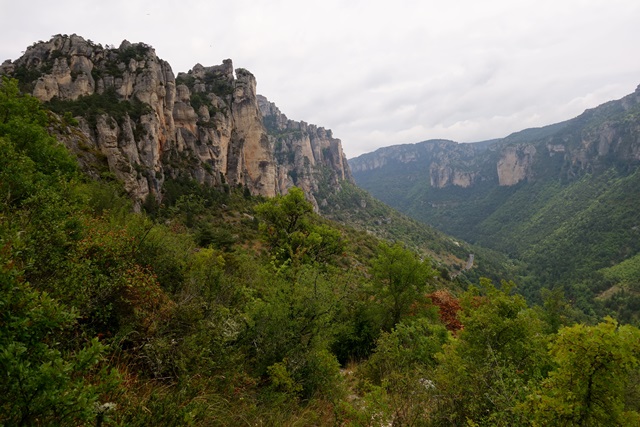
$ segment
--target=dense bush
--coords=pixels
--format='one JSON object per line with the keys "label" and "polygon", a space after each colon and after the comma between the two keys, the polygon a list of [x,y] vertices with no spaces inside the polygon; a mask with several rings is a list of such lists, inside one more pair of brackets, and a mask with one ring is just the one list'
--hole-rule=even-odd
{"label": "dense bush", "polygon": [[99,116],[106,115],[116,120],[117,124],[122,124],[126,116],[129,117],[135,124],[139,123],[140,117],[152,112],[151,107],[134,97],[130,100],[121,100],[114,87],[109,87],[101,93],[96,93],[89,95],[82,96],[76,100],[61,100],[55,97],[47,103],[47,107],[59,114],[70,113],[75,117],[84,117],[92,127],[95,127]]}

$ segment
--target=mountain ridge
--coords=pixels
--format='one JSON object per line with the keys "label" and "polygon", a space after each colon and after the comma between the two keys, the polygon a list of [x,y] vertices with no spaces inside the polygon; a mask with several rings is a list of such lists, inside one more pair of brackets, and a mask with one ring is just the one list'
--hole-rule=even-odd
{"label": "mountain ridge", "polygon": [[[299,126],[298,131],[307,136],[278,145],[278,136],[268,134],[258,102],[255,76],[245,69],[234,69],[231,59],[210,68],[197,64],[189,71],[175,76],[169,63],[159,58],[152,47],[143,43],[131,43],[125,40],[119,47],[96,44],[74,34],[53,36],[50,41],[34,43],[15,61],[6,60],[0,67],[0,73],[19,79],[22,88],[62,115],[69,112],[78,120],[82,134],[74,138],[63,138],[74,152],[85,151],[107,160],[102,169],[122,181],[127,192],[139,207],[148,197],[160,201],[164,182],[168,179],[191,179],[203,184],[219,187],[226,185],[246,187],[252,194],[270,197],[283,193],[298,184],[317,208],[319,187],[339,187],[339,181],[352,179],[340,141],[327,132],[322,137],[317,127]],[[312,138],[317,148],[311,151],[302,147]]]}
{"label": "mountain ridge", "polygon": [[603,278],[599,271],[620,264],[640,252],[638,229],[640,222],[636,209],[640,160],[640,88],[633,93],[586,111],[573,119],[539,128],[526,129],[501,139],[478,146],[448,142],[444,144],[433,141],[382,149],[350,160],[356,183],[377,198],[414,218],[457,238],[502,252],[527,264],[522,281],[528,295],[534,295],[540,287],[564,286],[569,294],[579,295],[576,287],[586,287],[594,296],[616,284]]}
{"label": "mountain ridge", "polygon": [[[557,123],[535,128],[527,128],[502,138],[472,143],[456,143],[450,146],[462,151],[472,150],[478,153],[483,152],[486,147],[489,153],[499,152],[499,156],[488,156],[496,163],[495,172],[490,178],[499,178],[500,185],[512,186],[521,181],[535,178],[534,171],[530,169],[535,156],[552,156],[560,154],[562,158],[562,173],[575,177],[586,171],[599,167],[598,162],[622,162],[629,161],[634,165],[640,163],[640,143],[635,136],[639,130],[634,127],[632,135],[620,134],[629,130],[625,123],[637,121],[640,114],[640,85],[634,92],[618,100],[606,102],[597,107],[589,109],[572,119]],[[389,156],[401,151],[405,155],[412,152],[412,147],[419,151],[422,145],[435,143],[442,140],[429,140],[418,143],[395,145],[381,148],[371,153],[366,153],[348,160],[354,173],[372,169],[371,165],[376,165],[376,156]],[[486,162],[487,158],[475,160]],[[456,150],[448,151],[455,154]]]}

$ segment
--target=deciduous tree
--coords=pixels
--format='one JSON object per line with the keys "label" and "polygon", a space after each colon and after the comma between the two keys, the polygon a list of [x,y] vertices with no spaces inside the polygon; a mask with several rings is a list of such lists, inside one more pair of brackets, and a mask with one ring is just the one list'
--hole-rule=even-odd
{"label": "deciduous tree", "polygon": [[435,274],[428,260],[422,260],[413,252],[398,244],[391,246],[383,243],[379,248],[379,255],[372,261],[371,272],[376,296],[390,315],[386,327],[388,331],[400,321],[403,316],[409,313],[411,306],[417,303],[422,304],[425,299],[425,291],[429,281]]}
{"label": "deciduous tree", "polygon": [[640,417],[636,411],[627,411],[624,394],[631,372],[638,366],[640,353],[640,330],[629,325],[621,326],[609,317],[603,322],[593,327],[581,324],[560,329],[557,337],[551,346],[551,354],[556,367],[535,391],[529,397],[529,404],[533,411],[535,426],[637,426],[640,422]]}

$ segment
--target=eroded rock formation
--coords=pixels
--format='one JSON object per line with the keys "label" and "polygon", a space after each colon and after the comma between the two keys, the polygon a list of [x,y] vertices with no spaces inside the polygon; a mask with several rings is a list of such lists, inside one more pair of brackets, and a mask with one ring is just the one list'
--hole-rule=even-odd
{"label": "eroded rock formation", "polygon": [[536,151],[535,146],[527,144],[522,146],[508,146],[503,149],[497,164],[497,172],[500,186],[512,186],[524,180],[532,177],[532,166]]}
{"label": "eroded rock formation", "polygon": [[[120,180],[134,200],[140,203],[150,194],[162,198],[162,185],[166,179],[186,177],[204,184],[244,186],[253,193],[269,197],[285,192],[293,185],[301,186],[312,201],[323,190],[336,191],[341,180],[352,178],[339,140],[332,138],[331,131],[301,122],[290,121],[273,105],[260,97],[261,105],[270,104],[271,114],[261,112],[256,91],[256,78],[246,69],[234,69],[230,59],[220,65],[208,67],[197,64],[189,71],[175,77],[169,63],[158,58],[153,48],[145,44],[124,42],[118,47],[99,45],[75,35],[57,35],[49,41],[33,44],[16,62],[6,61],[0,67],[0,73],[19,78],[22,87],[59,113],[71,112],[80,122],[85,149],[106,158],[110,172]],[[275,120],[282,121],[268,133],[263,120]]]}
{"label": "eroded rock formation", "polygon": [[286,115],[282,114],[275,104],[270,102],[263,96],[258,95],[258,101],[274,152],[277,162],[277,175],[278,187],[282,191],[293,186],[301,187],[308,194],[317,196],[321,200],[311,199],[314,204],[323,203],[328,189],[339,188],[340,181],[346,180],[353,182],[350,169],[342,149],[341,141],[333,137],[332,131],[318,126],[288,119]]}

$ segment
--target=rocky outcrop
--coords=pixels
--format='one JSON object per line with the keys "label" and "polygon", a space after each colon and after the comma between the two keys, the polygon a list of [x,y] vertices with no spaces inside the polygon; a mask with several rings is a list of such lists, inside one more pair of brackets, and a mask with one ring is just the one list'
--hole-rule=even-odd
{"label": "rocky outcrop", "polygon": [[430,185],[435,188],[443,188],[447,186],[452,185],[464,188],[470,187],[474,183],[478,176],[478,172],[473,172],[457,170],[448,165],[442,165],[437,163],[433,163],[429,166],[430,172]]}
{"label": "rocky outcrop", "polygon": [[188,170],[200,182],[216,185],[227,183],[234,186],[243,185],[254,193],[270,197],[280,193],[277,183],[275,159],[261,117],[256,98],[256,79],[251,73],[243,69],[234,70],[231,60],[225,60],[222,65],[207,67],[197,64],[188,73],[180,73],[176,80],[177,95],[173,113],[176,130],[176,145],[167,150],[168,162],[184,163],[186,157],[187,164],[172,171],[174,177]]}
{"label": "rocky outcrop", "polygon": [[431,161],[433,153],[442,150],[446,151],[451,147],[458,144],[454,142],[445,140],[430,140],[415,144],[407,144],[381,148],[372,153],[365,154],[349,160],[350,167],[353,173],[357,173],[379,169],[392,164],[408,164],[416,162],[420,162]]}
{"label": "rocky outcrop", "polygon": [[318,126],[288,119],[286,115],[282,114],[275,104],[271,102],[264,96],[258,95],[258,102],[269,137],[270,142],[274,148],[274,154],[277,160],[277,180],[279,189],[282,193],[292,186],[302,187],[306,194],[311,195],[310,200],[316,205],[325,203],[328,189],[338,189],[342,180],[353,182],[353,178],[339,139],[333,138],[332,131]]}
{"label": "rocky outcrop", "polygon": [[[302,122],[290,122],[274,105],[261,98],[261,105],[271,104],[271,113],[263,116],[256,92],[256,79],[248,70],[234,69],[231,60],[226,60],[220,65],[208,67],[197,64],[189,71],[175,77],[169,64],[158,58],[153,48],[142,43],[123,42],[119,47],[99,45],[75,35],[57,35],[47,42],[39,42],[28,48],[22,57],[13,62],[5,61],[0,68],[0,73],[18,78],[22,87],[60,114],[71,112],[80,122],[85,149],[106,158],[109,172],[122,182],[134,200],[140,203],[151,194],[161,200],[163,182],[169,178],[190,178],[204,184],[243,186],[256,194],[270,197],[285,192],[294,184],[302,187],[312,201],[322,188],[338,189],[340,180],[352,179],[339,140],[333,138],[330,131]],[[268,133],[263,122],[276,119],[282,122],[275,134]]]}
{"label": "rocky outcrop", "polygon": [[174,77],[170,65],[157,57],[153,48],[141,43],[134,44],[124,41],[119,48],[97,45],[76,35],[66,36],[59,35],[46,42],[37,43],[27,49],[24,55],[13,63],[4,63],[0,71],[18,78],[25,89],[60,113],[67,109],[76,112],[90,149],[98,152],[107,159],[110,171],[118,179],[124,183],[125,188],[137,202],[144,200],[151,192],[159,196],[165,170],[162,160],[164,151],[175,141],[175,130],[172,114],[175,92]]}
{"label": "rocky outcrop", "polygon": [[635,92],[617,101],[613,101],[587,111],[574,120],[588,123],[582,128],[580,133],[557,135],[550,139],[549,144],[563,144],[565,148],[564,154],[565,166],[568,177],[579,176],[584,172],[593,173],[611,166],[626,169],[632,168],[640,164],[640,85]]}
{"label": "rocky outcrop", "polygon": [[500,157],[496,165],[499,183],[500,186],[511,186],[516,184],[523,180],[532,178],[532,166],[536,150],[534,146],[528,144],[520,146],[507,146],[501,152]]}
{"label": "rocky outcrop", "polygon": [[469,144],[459,144],[453,141],[445,140],[430,140],[419,143],[382,148],[372,153],[366,154],[354,159],[350,159],[349,163],[353,172],[357,174],[378,169],[389,168],[409,171],[415,169],[420,174],[424,171],[428,171],[430,187],[443,188],[451,185],[466,188],[473,185],[476,181],[487,179],[478,169],[476,159],[479,153],[484,150],[484,146]]}

